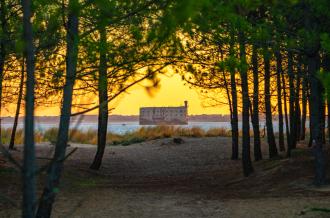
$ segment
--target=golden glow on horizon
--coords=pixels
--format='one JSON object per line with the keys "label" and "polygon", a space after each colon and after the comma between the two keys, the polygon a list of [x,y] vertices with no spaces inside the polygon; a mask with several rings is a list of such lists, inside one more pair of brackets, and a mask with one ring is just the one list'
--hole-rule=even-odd
{"label": "golden glow on horizon", "polygon": [[[131,115],[139,115],[139,107],[150,106],[178,106],[183,105],[186,99],[188,102],[188,114],[228,114],[229,112],[226,105],[217,107],[202,107],[202,99],[197,92],[197,90],[184,85],[184,81],[182,81],[180,76],[176,74],[172,75],[174,76],[159,75],[160,81],[160,88],[154,91],[152,96],[149,95],[144,87],[139,84],[129,89],[127,93],[122,94],[119,98],[109,104],[109,108],[115,108],[110,114]],[[40,116],[54,116],[59,115],[60,111],[59,107],[38,107],[36,110],[35,115]],[[3,116],[13,116],[16,105],[11,105],[7,110],[3,110]],[[84,98],[75,100],[76,103],[80,102],[81,104],[86,99],[91,99],[90,97],[86,96]],[[98,101],[96,97],[92,98],[95,104],[87,106],[90,107],[95,106]],[[87,114],[98,114],[97,109]],[[23,107],[20,111],[25,111]],[[21,117],[24,114],[21,112]]]}
{"label": "golden glow on horizon", "polygon": [[[183,105],[185,100],[189,101],[188,102],[188,114],[228,114],[227,106],[216,107],[208,108],[202,107],[202,100],[201,98],[195,89],[191,89],[187,86],[185,86],[179,75],[176,74],[170,77],[163,75],[159,75],[160,81],[160,88],[153,93],[155,94],[151,97],[147,92],[143,86],[138,85],[131,89],[128,93],[121,97],[121,99],[115,103],[116,109],[111,113],[114,114],[135,115],[139,113],[139,108],[146,106],[178,106]],[[110,108],[112,105],[110,103]]]}

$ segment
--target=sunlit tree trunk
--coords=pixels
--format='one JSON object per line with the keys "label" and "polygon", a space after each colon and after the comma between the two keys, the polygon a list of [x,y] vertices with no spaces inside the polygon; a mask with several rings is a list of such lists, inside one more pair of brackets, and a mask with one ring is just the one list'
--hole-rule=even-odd
{"label": "sunlit tree trunk", "polygon": [[12,130],[11,135],[9,146],[9,149],[12,150],[14,149],[15,139],[18,122],[20,111],[21,105],[21,101],[23,96],[24,80],[24,67],[25,61],[23,57],[22,64],[22,68],[20,80],[19,91],[17,99],[16,109],[14,121]]}
{"label": "sunlit tree trunk", "polygon": [[306,128],[307,110],[307,80],[305,76],[302,79],[302,113],[301,130],[301,134],[300,138],[301,140],[305,140],[306,136]]}
{"label": "sunlit tree trunk", "polygon": [[78,47],[78,0],[69,0],[69,10],[67,26],[67,34],[66,41],[67,45],[66,50],[66,79],[63,92],[63,100],[61,109],[61,113],[58,133],[55,148],[55,152],[52,163],[48,170],[46,183],[44,188],[39,206],[37,213],[37,217],[42,218],[47,218],[51,216],[52,207],[55,200],[56,194],[59,188],[58,188],[63,168],[63,162],[65,155],[68,142],[69,128],[71,112],[73,91],[76,75]]}
{"label": "sunlit tree trunk", "polygon": [[253,105],[252,121],[254,137],[254,155],[255,161],[258,161],[262,159],[261,145],[260,140],[259,119],[259,72],[258,67],[259,69],[258,62],[258,54],[256,46],[253,46],[252,57],[253,77]]}
{"label": "sunlit tree trunk", "polygon": [[[284,105],[284,113],[285,123],[286,131],[287,145],[289,148],[290,143],[290,132],[289,121],[288,114],[287,103],[287,99],[286,82],[284,73],[282,73],[282,85],[283,89]],[[288,153],[288,156],[292,155],[291,154],[291,149],[290,151],[288,147],[287,149]]]}
{"label": "sunlit tree trunk", "polygon": [[25,47],[24,50],[24,55],[26,58],[26,70],[27,74],[26,85],[25,108],[24,136],[24,145],[23,178],[23,207],[22,216],[31,218],[35,216],[36,194],[36,186],[35,173],[36,169],[35,162],[34,122],[34,96],[35,78],[34,73],[35,67],[33,37],[31,18],[31,1],[25,0],[27,1],[22,1],[23,17],[23,38]]}
{"label": "sunlit tree trunk", "polygon": [[108,121],[108,104],[103,102],[108,102],[107,77],[107,62],[106,51],[107,53],[106,46],[107,41],[106,34],[106,30],[104,26],[99,32],[100,36],[100,40],[99,51],[100,54],[99,73],[98,89],[99,95],[99,102],[100,108],[99,106],[98,125],[98,132],[97,151],[92,164],[90,167],[91,169],[98,170],[102,164],[102,160],[106,144],[107,129]]}
{"label": "sunlit tree trunk", "polygon": [[269,148],[269,157],[272,158],[276,157],[278,154],[273,127],[272,118],[271,104],[270,85],[270,53],[268,50],[268,48],[264,48],[263,54],[264,64],[265,76],[264,74],[265,80],[264,78],[265,94],[265,99],[266,119],[267,137]]}
{"label": "sunlit tree trunk", "polygon": [[[276,53],[276,67],[277,73],[276,71],[277,87],[277,98],[278,108],[279,136],[279,145],[280,151],[285,151],[284,138],[284,125],[283,118],[282,99],[282,84],[281,80],[282,68],[282,57],[280,51],[279,51],[277,52]],[[285,87],[283,83],[284,89]]]}

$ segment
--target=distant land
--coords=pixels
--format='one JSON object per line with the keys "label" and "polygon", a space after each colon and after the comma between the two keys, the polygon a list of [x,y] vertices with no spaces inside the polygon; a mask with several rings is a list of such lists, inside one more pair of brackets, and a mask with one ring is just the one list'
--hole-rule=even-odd
{"label": "distant land", "polygon": [[[203,114],[199,115],[188,115],[188,122],[230,122],[230,115],[212,114]],[[109,118],[109,122],[138,122],[139,120],[139,116],[137,115],[110,115]],[[41,123],[58,123],[59,121],[59,116],[36,116],[35,118],[36,122]],[[97,115],[84,115],[81,117],[73,117],[70,119],[74,122],[80,120],[81,122],[92,123],[96,123],[98,119],[97,120]],[[1,120],[2,123],[13,123],[14,117],[2,117]],[[19,123],[23,122],[24,117],[20,117],[19,119]],[[260,120],[264,120],[264,118],[263,114],[260,114]],[[273,120],[277,120],[277,115],[273,115]],[[241,120],[241,115],[239,115],[239,120]]]}
{"label": "distant land", "polygon": [[[230,115],[211,114],[211,115],[207,114],[203,114],[201,115],[189,115],[188,117],[188,121],[193,122],[229,122],[230,120]],[[109,122],[138,122],[139,120],[139,116],[137,115],[110,115],[109,118]],[[59,122],[59,116],[36,116],[35,118],[36,122],[49,123]],[[81,119],[81,122],[86,122],[90,123],[97,122],[97,115],[85,115],[81,117],[71,117],[72,121],[77,121]],[[0,122],[7,123],[12,123],[14,119],[14,117],[2,117]],[[22,122],[24,119],[24,117],[20,117],[18,122]]]}

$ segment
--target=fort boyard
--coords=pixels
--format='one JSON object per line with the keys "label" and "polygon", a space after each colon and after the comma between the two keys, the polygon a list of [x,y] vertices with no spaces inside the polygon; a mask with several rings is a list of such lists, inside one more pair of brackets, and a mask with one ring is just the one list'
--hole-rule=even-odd
{"label": "fort boyard", "polygon": [[188,106],[188,102],[184,100],[184,106],[172,107],[142,107],[140,108],[139,121],[140,125],[184,125],[188,124],[187,116]]}

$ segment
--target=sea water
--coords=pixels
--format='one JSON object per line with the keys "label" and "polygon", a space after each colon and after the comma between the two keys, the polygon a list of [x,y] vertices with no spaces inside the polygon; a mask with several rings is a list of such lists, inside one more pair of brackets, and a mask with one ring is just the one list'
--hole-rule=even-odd
{"label": "sea water", "polygon": [[[117,134],[123,134],[134,131],[142,127],[154,127],[154,125],[141,125],[137,122],[108,122],[108,131]],[[206,131],[213,128],[222,128],[230,130],[231,128],[230,122],[188,122],[188,125],[178,125],[179,127],[186,128],[198,127]],[[86,123],[86,122],[81,123],[73,122],[69,125],[71,129],[77,129],[83,131],[93,130],[97,130],[97,123],[93,122]],[[52,122],[54,123],[46,122],[35,122],[35,130],[43,132],[51,128],[58,128],[58,123]],[[12,128],[12,123],[2,123],[1,127],[5,129]],[[278,132],[278,122],[273,120],[274,130],[276,132]],[[261,121],[260,125],[260,129],[262,132],[265,127],[265,123]],[[19,123],[17,129],[23,129],[23,123]],[[242,122],[239,122],[239,130],[242,126]],[[306,125],[308,129],[309,124],[307,120]],[[251,126],[250,128],[252,128],[252,124]],[[284,130],[285,132],[285,125]]]}

